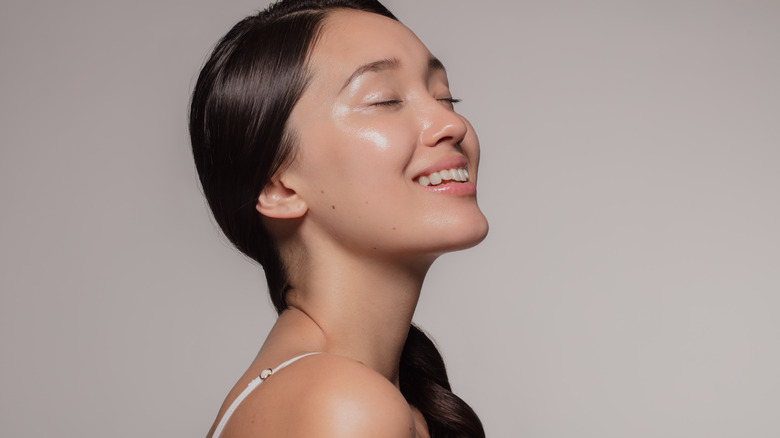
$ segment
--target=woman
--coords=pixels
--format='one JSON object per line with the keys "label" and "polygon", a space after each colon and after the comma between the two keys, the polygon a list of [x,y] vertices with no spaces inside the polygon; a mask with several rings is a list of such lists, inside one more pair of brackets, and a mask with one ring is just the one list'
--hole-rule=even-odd
{"label": "woman", "polygon": [[476,414],[451,392],[443,363],[434,345],[411,321],[426,272],[439,254],[473,246],[487,235],[487,222],[476,204],[475,184],[479,153],[478,141],[469,123],[454,111],[444,67],[406,27],[378,2],[371,0],[284,0],[238,23],[219,43],[198,78],[191,104],[190,129],[194,154],[203,189],[217,222],[237,248],[264,266],[271,296],[280,316],[252,364],[227,397],[210,434],[215,437],[298,436],[305,437],[481,437],[485,434]]}

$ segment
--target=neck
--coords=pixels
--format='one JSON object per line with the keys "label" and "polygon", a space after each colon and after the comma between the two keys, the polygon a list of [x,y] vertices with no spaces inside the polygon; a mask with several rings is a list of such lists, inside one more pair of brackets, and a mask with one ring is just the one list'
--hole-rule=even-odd
{"label": "neck", "polygon": [[327,258],[327,263],[306,262],[296,271],[306,273],[294,279],[294,289],[288,292],[287,299],[292,312],[300,312],[300,317],[310,319],[316,326],[321,345],[324,351],[357,360],[372,368],[397,385],[400,358],[419,297],[424,278],[432,260],[413,264],[406,262],[388,262],[357,256],[337,255],[331,252]]}

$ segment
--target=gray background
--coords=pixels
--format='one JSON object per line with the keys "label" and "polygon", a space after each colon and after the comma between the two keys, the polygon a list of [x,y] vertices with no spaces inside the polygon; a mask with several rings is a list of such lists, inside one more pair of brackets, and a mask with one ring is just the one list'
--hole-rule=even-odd
{"label": "gray background", "polygon": [[[455,95],[465,99],[459,109],[474,123],[484,145],[479,200],[492,225],[488,239],[476,249],[443,257],[429,275],[416,320],[434,335],[448,363],[454,387],[479,412],[490,437],[780,437],[780,268],[780,85],[780,1],[515,1],[394,0],[386,3],[447,64]],[[260,271],[237,255],[217,232],[202,201],[188,148],[186,106],[194,77],[209,48],[237,20],[266,4],[261,1],[3,1],[0,8],[0,391],[2,436],[204,437],[225,394],[253,356],[274,318]]]}

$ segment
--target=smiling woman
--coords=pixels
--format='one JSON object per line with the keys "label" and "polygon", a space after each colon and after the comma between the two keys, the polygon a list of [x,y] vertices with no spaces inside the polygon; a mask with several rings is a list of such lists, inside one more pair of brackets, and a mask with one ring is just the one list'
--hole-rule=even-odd
{"label": "smiling woman", "polygon": [[379,2],[364,0],[286,0],[240,22],[220,41],[198,78],[191,104],[190,129],[194,155],[204,192],[216,219],[231,242],[264,267],[272,299],[280,315],[255,360],[227,396],[210,436],[484,437],[480,421],[468,405],[451,392],[443,362],[433,343],[411,322],[427,270],[440,254],[477,245],[487,234],[487,223],[476,202],[476,182],[479,153],[478,139],[467,120],[455,112],[444,65]]}

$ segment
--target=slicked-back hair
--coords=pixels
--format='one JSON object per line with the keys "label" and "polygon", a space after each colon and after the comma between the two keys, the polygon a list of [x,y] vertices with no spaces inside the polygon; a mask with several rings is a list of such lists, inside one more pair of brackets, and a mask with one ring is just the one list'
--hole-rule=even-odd
{"label": "slicked-back hair", "polygon": [[[255,207],[259,194],[275,175],[294,159],[297,135],[288,125],[289,115],[307,87],[310,77],[306,64],[327,16],[337,9],[349,9],[373,13],[396,19],[382,4],[374,0],[283,0],[273,4],[266,9],[239,22],[219,41],[200,72],[191,98],[189,126],[194,159],[203,191],[215,220],[228,238],[240,251],[263,266],[272,302],[280,314],[287,307],[286,294],[289,289],[288,277],[277,246]],[[432,438],[467,437],[484,438],[483,426],[474,411],[451,391],[442,357],[431,340],[418,327],[412,325],[402,354],[399,379],[401,391],[409,403],[419,409],[426,419]]]}

